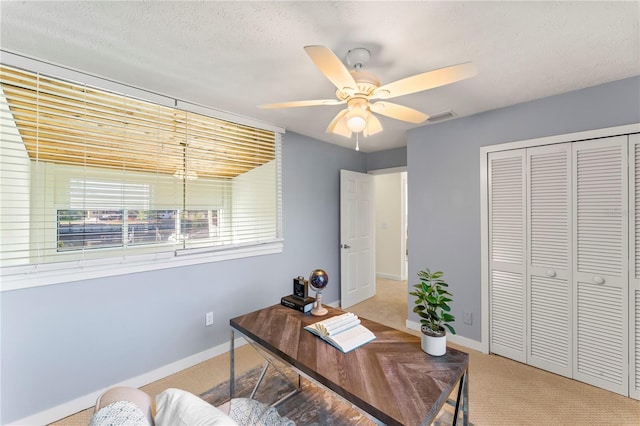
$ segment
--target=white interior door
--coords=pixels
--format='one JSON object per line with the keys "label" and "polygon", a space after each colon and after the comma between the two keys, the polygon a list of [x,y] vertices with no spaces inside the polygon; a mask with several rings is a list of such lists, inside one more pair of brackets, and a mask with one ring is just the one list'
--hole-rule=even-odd
{"label": "white interior door", "polygon": [[488,192],[489,222],[489,239],[490,351],[521,362],[526,362],[526,343],[527,339],[526,324],[527,312],[526,283],[526,214],[525,149],[490,153],[488,168],[489,183]]}
{"label": "white interior door", "polygon": [[[527,255],[528,326],[527,363],[571,378],[573,361],[572,348],[572,332],[574,317],[572,311],[572,285],[571,274],[572,270],[571,161],[571,143],[565,143],[531,148],[527,148],[527,242],[528,246]],[[553,327],[549,324],[552,317]]]}
{"label": "white interior door", "polygon": [[628,396],[628,332],[629,328],[628,301],[628,202],[627,135],[573,143],[573,218],[575,262],[573,268],[575,315],[574,332],[574,378]]}
{"label": "white interior door", "polygon": [[340,182],[341,194],[341,211],[340,226],[341,242],[340,246],[341,254],[341,308],[346,308],[369,298],[375,295],[375,277],[374,184],[372,175],[345,170],[341,170]]}

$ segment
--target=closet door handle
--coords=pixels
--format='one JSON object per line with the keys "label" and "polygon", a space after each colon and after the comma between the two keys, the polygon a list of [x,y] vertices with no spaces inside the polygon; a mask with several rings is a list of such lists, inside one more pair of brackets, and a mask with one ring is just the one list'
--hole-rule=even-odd
{"label": "closet door handle", "polygon": [[605,281],[603,277],[598,275],[597,275],[592,278],[594,279],[592,279],[595,284],[604,284]]}
{"label": "closet door handle", "polygon": [[556,272],[554,270],[550,270],[550,269],[546,271],[546,275],[549,277],[554,277],[556,276]]}

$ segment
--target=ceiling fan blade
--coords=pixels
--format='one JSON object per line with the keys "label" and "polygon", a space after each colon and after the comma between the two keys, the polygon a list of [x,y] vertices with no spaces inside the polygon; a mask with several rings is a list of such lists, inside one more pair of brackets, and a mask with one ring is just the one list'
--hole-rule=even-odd
{"label": "ceiling fan blade", "polygon": [[414,109],[389,102],[379,101],[380,102],[371,103],[370,106],[371,111],[375,112],[388,117],[403,121],[414,123],[421,123],[428,119],[428,115]]}
{"label": "ceiling fan blade", "polygon": [[363,135],[366,137],[376,134],[383,130],[381,123],[375,115],[371,114],[369,114],[367,120],[367,125],[363,131]]}
{"label": "ceiling fan blade", "polygon": [[304,48],[306,52],[318,68],[336,87],[340,91],[357,91],[357,85],[351,74],[338,57],[329,49],[323,46],[311,45],[313,46],[305,46]]}
{"label": "ceiling fan blade", "polygon": [[350,138],[352,133],[346,126],[346,115],[349,109],[344,109],[339,112],[334,118],[329,125],[326,130],[327,133],[332,133],[336,134]]}
{"label": "ceiling fan blade", "polygon": [[375,90],[370,99],[386,99],[401,96],[426,90],[456,82],[476,75],[477,71],[475,65],[470,62],[460,64],[439,69],[412,76],[381,86]]}
{"label": "ceiling fan blade", "polygon": [[324,100],[317,100],[295,101],[278,103],[268,104],[259,105],[258,107],[264,109],[286,108],[301,107],[311,106],[326,105],[338,105],[347,102],[343,100],[331,99],[326,99]]}

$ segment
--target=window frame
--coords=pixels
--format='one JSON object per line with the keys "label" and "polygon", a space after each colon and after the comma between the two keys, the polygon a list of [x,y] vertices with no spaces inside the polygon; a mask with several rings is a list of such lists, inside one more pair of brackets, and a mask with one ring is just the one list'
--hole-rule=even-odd
{"label": "window frame", "polygon": [[[285,129],[266,123],[173,98],[101,78],[77,71],[0,50],[2,64],[38,73],[58,79],[78,82],[164,106],[204,115],[219,119],[274,132],[276,137],[275,143],[276,205],[276,238],[266,242],[217,246],[213,245],[201,248],[179,249],[172,251],[137,254],[133,253],[120,257],[112,257],[10,266],[0,268],[0,292],[77,281],[171,268],[257,256],[282,253],[284,242],[282,228],[282,141]],[[110,247],[99,250],[110,250]]]}

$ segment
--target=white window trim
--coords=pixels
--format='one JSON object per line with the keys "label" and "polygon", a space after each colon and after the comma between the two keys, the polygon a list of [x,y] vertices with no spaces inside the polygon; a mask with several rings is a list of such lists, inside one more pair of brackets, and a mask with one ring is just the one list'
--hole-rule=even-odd
{"label": "white window trim", "polygon": [[5,275],[7,267],[0,272],[0,292],[93,279],[186,266],[229,260],[281,253],[283,249],[283,240],[256,245],[250,245],[243,247],[236,246],[218,251],[210,250],[182,255],[172,252],[167,252],[149,255],[141,255],[131,256],[125,259],[120,259],[120,265],[114,265],[113,258],[107,259],[98,259],[94,261],[69,262],[11,267],[11,273]]}
{"label": "white window trim", "polygon": [[[263,243],[218,248],[212,247],[187,253],[178,251],[150,254],[130,255],[115,261],[111,258],[32,265],[16,266],[0,268],[0,292],[107,277],[236,259],[281,253],[283,249],[283,238]],[[80,82],[162,105],[173,107],[179,104],[181,109],[204,114],[216,118],[271,131],[284,135],[286,129],[254,119],[180,100],[116,82],[62,66],[51,64],[0,49],[0,62],[7,65],[53,76],[67,80]],[[282,228],[282,197],[278,198],[280,211],[277,227],[280,232]],[[281,176],[277,175],[278,189],[281,193]],[[281,152],[276,158],[281,161]],[[281,150],[282,138],[278,145]]]}

